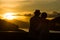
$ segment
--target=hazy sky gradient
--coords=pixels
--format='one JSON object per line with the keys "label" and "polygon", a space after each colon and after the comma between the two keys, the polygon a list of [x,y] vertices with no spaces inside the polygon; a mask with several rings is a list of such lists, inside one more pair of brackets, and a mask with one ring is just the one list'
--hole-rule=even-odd
{"label": "hazy sky gradient", "polygon": [[32,12],[36,9],[40,9],[41,11],[45,11],[49,12],[54,11],[60,11],[60,0],[0,0],[0,9],[3,11],[13,11],[22,12],[27,11],[28,12]]}

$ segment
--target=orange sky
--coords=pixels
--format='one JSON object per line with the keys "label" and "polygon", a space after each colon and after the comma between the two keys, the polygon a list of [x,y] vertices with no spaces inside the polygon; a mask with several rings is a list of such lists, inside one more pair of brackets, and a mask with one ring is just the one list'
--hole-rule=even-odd
{"label": "orange sky", "polygon": [[36,9],[40,9],[41,11],[45,11],[49,12],[54,11],[60,11],[60,3],[59,5],[60,1],[60,0],[0,0],[0,7],[1,11],[5,12],[9,11],[20,12],[32,12]]}

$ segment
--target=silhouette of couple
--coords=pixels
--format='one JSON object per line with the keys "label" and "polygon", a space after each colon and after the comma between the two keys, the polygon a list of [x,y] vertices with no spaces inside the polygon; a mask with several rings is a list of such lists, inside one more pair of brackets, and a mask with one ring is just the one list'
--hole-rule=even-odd
{"label": "silhouette of couple", "polygon": [[[30,26],[29,31],[30,35],[29,33],[31,39],[38,40],[45,40],[46,39],[47,40],[49,29],[48,31],[49,24],[49,20],[45,19],[47,18],[47,14],[48,13],[44,12],[41,14],[40,10],[35,10],[34,15],[30,20]],[[41,15],[41,16],[40,17],[40,15]]]}

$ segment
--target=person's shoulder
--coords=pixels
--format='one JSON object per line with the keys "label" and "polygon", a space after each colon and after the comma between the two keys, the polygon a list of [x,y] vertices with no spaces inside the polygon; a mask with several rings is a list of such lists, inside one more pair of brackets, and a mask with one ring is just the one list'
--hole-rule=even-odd
{"label": "person's shoulder", "polygon": [[34,19],[34,17],[31,17],[31,19]]}
{"label": "person's shoulder", "polygon": [[35,17],[31,17],[30,21],[36,20],[35,19]]}
{"label": "person's shoulder", "polygon": [[50,22],[50,20],[46,19],[47,22]]}
{"label": "person's shoulder", "polygon": [[34,16],[32,17],[31,18],[31,19],[36,17]]}

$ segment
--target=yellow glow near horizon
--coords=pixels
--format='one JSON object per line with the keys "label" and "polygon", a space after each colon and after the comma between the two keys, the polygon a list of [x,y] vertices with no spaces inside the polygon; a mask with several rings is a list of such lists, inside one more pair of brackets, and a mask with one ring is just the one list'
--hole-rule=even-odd
{"label": "yellow glow near horizon", "polygon": [[14,15],[13,17],[14,13],[12,12],[8,12],[3,15],[3,19],[12,20],[16,18]]}

